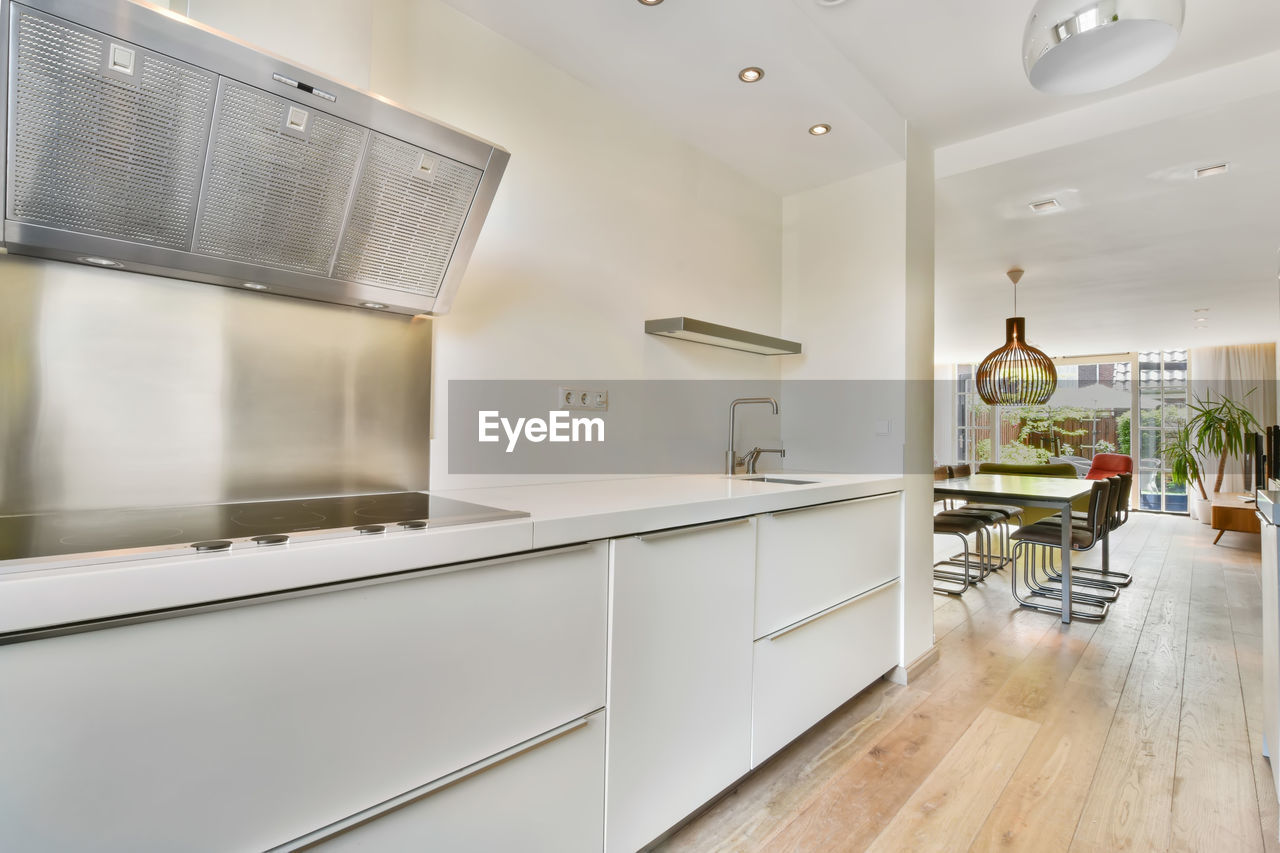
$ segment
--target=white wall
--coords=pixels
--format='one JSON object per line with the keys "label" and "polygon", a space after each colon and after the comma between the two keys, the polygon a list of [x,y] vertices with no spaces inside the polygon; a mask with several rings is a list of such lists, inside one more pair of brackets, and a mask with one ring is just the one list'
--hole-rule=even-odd
{"label": "white wall", "polygon": [[[901,470],[903,435],[903,327],[905,264],[905,164],[898,164],[784,199],[782,301],[782,336],[802,342],[804,354],[783,359],[783,428],[789,469],[898,474]],[[821,384],[814,380],[841,381]]]}
{"label": "white wall", "polygon": [[361,89],[369,89],[372,51],[372,18],[368,11],[370,4],[344,0],[188,0],[184,3],[171,2],[166,5],[198,21],[257,47]]}
{"label": "white wall", "polygon": [[932,529],[933,504],[932,457],[934,422],[934,280],[935,250],[934,153],[928,145],[909,125],[907,129],[906,219],[906,274],[903,322],[907,391],[906,395],[904,524],[905,528],[902,661],[906,666],[922,658],[933,649],[933,624],[932,537],[925,534]]}
{"label": "white wall", "polygon": [[[494,141],[512,152],[512,159],[451,315],[437,322],[432,487],[479,485],[479,481],[447,474],[446,380],[471,378],[776,378],[777,360],[647,336],[642,327],[645,319],[683,314],[776,335],[779,325],[779,199],[637,116],[632,110],[573,78],[437,0],[390,0],[379,5],[374,27],[373,88],[407,106]],[[708,459],[709,471],[717,470],[719,456]]]}

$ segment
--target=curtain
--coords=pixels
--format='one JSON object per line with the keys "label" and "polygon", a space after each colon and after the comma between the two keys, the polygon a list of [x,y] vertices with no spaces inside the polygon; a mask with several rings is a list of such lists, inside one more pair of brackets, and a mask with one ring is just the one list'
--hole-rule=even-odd
{"label": "curtain", "polygon": [[[1224,395],[1248,409],[1263,427],[1277,422],[1277,367],[1275,343],[1196,348],[1189,351],[1189,386],[1191,397],[1215,401]],[[1250,457],[1246,460],[1229,461],[1222,491],[1226,493],[1243,491],[1252,461]],[[1202,460],[1202,467],[1205,473],[1206,488],[1211,489],[1216,476],[1218,459]]]}

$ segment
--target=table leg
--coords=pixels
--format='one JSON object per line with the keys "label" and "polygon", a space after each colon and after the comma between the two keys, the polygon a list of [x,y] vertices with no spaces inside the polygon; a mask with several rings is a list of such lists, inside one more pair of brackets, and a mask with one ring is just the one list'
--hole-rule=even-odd
{"label": "table leg", "polygon": [[1071,522],[1071,503],[1066,501],[1061,510],[1061,516],[1063,520],[1061,538],[1062,590],[1062,623],[1070,623],[1072,607],[1071,600],[1071,539],[1073,530]]}

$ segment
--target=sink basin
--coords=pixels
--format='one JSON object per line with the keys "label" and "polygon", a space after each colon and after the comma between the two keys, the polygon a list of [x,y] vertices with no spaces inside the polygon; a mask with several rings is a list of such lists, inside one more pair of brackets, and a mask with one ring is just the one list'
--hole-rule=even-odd
{"label": "sink basin", "polygon": [[748,481],[792,485],[804,485],[813,484],[817,481],[811,481],[794,479],[790,479],[772,476],[752,476],[741,479]]}

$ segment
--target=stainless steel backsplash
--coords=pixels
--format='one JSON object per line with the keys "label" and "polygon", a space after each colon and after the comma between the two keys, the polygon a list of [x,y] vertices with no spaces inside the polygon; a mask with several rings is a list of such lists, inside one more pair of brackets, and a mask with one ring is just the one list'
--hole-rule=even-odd
{"label": "stainless steel backsplash", "polygon": [[428,488],[431,379],[431,321],[160,278],[0,256],[0,515],[70,509],[192,504]]}

